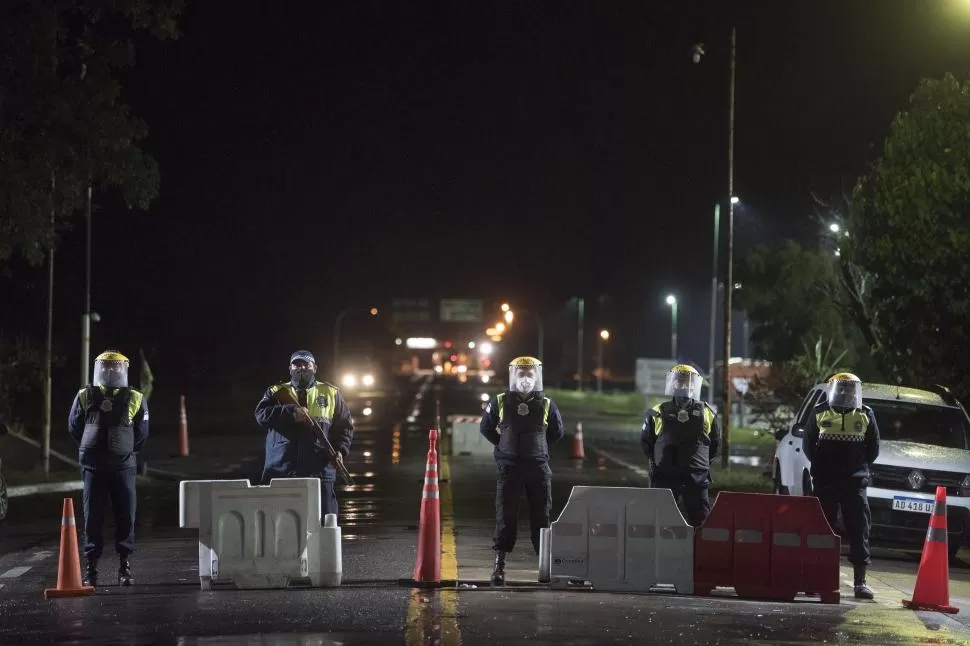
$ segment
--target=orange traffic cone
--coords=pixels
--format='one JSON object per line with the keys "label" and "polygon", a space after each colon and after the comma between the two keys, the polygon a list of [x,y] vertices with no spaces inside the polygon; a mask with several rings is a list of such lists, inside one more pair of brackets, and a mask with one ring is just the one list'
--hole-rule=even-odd
{"label": "orange traffic cone", "polygon": [[576,429],[573,439],[571,459],[585,459],[583,435],[582,432],[582,422],[577,422]]}
{"label": "orange traffic cone", "polygon": [[930,610],[954,614],[958,613],[958,608],[949,605],[948,577],[948,549],[946,499],[946,488],[939,485],[936,490],[934,511],[931,517],[918,570],[913,599],[901,601],[905,607],[915,610]]}
{"label": "orange traffic cone", "polygon": [[429,449],[427,455],[426,470],[420,515],[419,535],[416,562],[413,574],[413,585],[420,587],[439,587],[441,583],[440,501],[439,499],[437,445],[438,429],[431,429],[429,435]]}
{"label": "orange traffic cone", "polygon": [[44,599],[84,596],[94,594],[94,587],[82,585],[80,562],[75,519],[72,498],[64,498],[62,517],[60,553],[56,588],[44,590]]}
{"label": "orange traffic cone", "polygon": [[188,433],[187,416],[185,400],[185,396],[181,394],[180,401],[179,441],[179,453],[181,457],[185,457],[189,456],[189,448]]}

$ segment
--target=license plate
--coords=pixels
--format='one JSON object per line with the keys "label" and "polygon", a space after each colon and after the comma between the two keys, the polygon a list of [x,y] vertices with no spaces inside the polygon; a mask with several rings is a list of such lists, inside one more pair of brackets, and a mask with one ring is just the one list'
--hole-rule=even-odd
{"label": "license plate", "polygon": [[896,510],[928,514],[932,514],[935,504],[934,500],[927,500],[914,498],[900,497],[894,497],[892,509]]}

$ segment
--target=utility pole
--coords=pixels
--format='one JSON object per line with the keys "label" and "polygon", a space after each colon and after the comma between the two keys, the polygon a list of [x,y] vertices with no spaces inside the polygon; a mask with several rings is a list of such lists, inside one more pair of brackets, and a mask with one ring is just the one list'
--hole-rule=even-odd
{"label": "utility pole", "polygon": [[735,105],[736,47],[736,28],[732,27],[731,34],[729,98],[728,187],[728,234],[726,278],[724,284],[724,347],[722,385],[723,393],[723,421],[721,459],[722,467],[727,468],[729,464],[730,444],[731,396],[732,386],[729,369],[731,353],[732,317],[732,299],[734,287],[733,276],[734,218],[734,139]]}

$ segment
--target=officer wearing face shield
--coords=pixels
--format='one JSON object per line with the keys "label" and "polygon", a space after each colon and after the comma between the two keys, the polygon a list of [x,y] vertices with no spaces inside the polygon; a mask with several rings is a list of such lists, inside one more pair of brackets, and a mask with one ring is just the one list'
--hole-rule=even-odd
{"label": "officer wearing face shield", "polygon": [[542,366],[540,360],[530,357],[518,357],[509,364],[509,389],[489,402],[481,419],[480,432],[495,447],[493,453],[497,466],[496,511],[496,525],[492,548],[496,552],[492,581],[496,586],[505,583],[505,555],[513,550],[516,540],[519,496],[524,488],[528,502],[532,545],[538,555],[540,529],[550,527],[552,471],[549,466],[549,445],[561,439],[564,435],[562,419],[554,401],[543,395]]}
{"label": "officer wearing face shield", "polygon": [[[266,431],[264,468],[262,474],[262,482],[267,485],[272,478],[320,478],[322,486],[322,505],[324,514],[338,514],[338,503],[335,492],[336,471],[324,447],[318,442],[311,418],[319,424],[338,453],[336,460],[342,461],[349,454],[354,432],[354,424],[350,410],[336,386],[316,379],[316,362],[310,351],[300,350],[293,353],[290,359],[290,381],[269,387],[255,410],[256,421]],[[286,400],[298,403],[283,403],[280,395],[285,392]]]}
{"label": "officer wearing face shield", "polygon": [[134,531],[136,507],[136,453],[142,450],[148,435],[149,425],[148,412],[141,393],[128,386],[129,360],[119,352],[110,350],[96,356],[92,383],[79,391],[74,400],[69,417],[69,433],[79,446],[79,458],[83,479],[84,551],[86,562],[84,585],[97,586],[97,565],[103,550],[104,507],[110,501],[116,526],[115,549],[119,557],[119,584],[126,587],[133,584],[129,555],[134,551]]}
{"label": "officer wearing face shield", "polygon": [[682,497],[688,522],[696,528],[705,520],[711,508],[708,492],[711,462],[717,454],[720,443],[720,429],[713,409],[700,399],[702,376],[690,365],[676,365],[668,374],[664,393],[671,398],[654,406],[648,413],[642,427],[641,444],[650,465],[652,487],[671,489],[675,498]]}
{"label": "officer wearing face shield", "polygon": [[879,455],[879,432],[873,411],[862,403],[862,384],[858,377],[850,373],[838,373],[828,380],[827,400],[815,407],[814,414],[809,417],[803,438],[803,452],[810,461],[814,492],[831,527],[836,527],[838,513],[840,508],[850,544],[850,561],[854,567],[854,597],[862,599],[873,599],[874,594],[865,581],[867,567],[870,563],[869,540],[871,525],[871,515],[867,497],[867,487],[872,479],[868,467]]}

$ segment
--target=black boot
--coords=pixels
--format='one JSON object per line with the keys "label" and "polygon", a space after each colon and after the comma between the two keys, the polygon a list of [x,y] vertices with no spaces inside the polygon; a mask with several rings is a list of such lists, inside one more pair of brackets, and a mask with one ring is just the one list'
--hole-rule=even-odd
{"label": "black boot", "polygon": [[96,587],[98,574],[97,567],[97,559],[88,559],[87,561],[82,583],[85,586],[89,586]]}
{"label": "black boot", "polygon": [[866,566],[854,566],[854,596],[858,599],[871,600],[874,598],[874,594],[870,587],[865,583],[866,573]]}
{"label": "black boot", "polygon": [[133,581],[130,563],[127,555],[119,556],[119,586],[129,586],[133,585]]}
{"label": "black boot", "polygon": [[504,585],[505,581],[505,552],[499,551],[496,554],[493,572],[491,578],[492,585]]}

